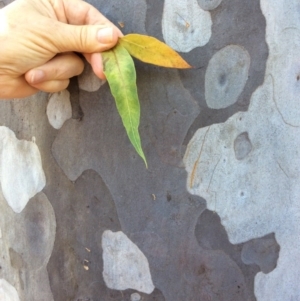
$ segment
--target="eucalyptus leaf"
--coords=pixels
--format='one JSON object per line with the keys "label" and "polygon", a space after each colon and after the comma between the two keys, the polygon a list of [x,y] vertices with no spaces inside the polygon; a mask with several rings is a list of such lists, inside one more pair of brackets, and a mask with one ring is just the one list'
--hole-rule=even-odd
{"label": "eucalyptus leaf", "polygon": [[138,97],[136,82],[136,73],[133,59],[126,49],[118,43],[114,48],[108,51],[102,52],[104,72],[110,87],[111,92],[115,100],[117,108],[128,136],[135,149],[144,161],[147,168],[147,162],[141,145],[141,141],[138,129],[140,120],[140,105]]}
{"label": "eucalyptus leaf", "polygon": [[179,54],[170,47],[164,43],[153,37],[145,35],[137,34],[129,34],[119,39],[119,44],[126,48],[129,53],[136,58],[144,62],[160,66],[171,68],[176,68],[181,69],[192,68]]}

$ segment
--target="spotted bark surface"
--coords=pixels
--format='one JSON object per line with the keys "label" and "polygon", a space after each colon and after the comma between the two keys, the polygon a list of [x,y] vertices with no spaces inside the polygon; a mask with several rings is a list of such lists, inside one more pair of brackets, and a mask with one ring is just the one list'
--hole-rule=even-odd
{"label": "spotted bark surface", "polygon": [[[52,98],[42,92],[25,99],[0,102],[0,125],[5,132],[14,134],[14,142],[36,149],[32,158],[40,157],[39,171],[46,177],[43,185],[27,198],[19,212],[14,211],[5,197],[7,187],[13,187],[12,180],[3,180],[5,173],[1,172],[0,215],[0,291],[6,299],[17,300],[74,301],[180,301],[184,300],[247,301],[284,300],[286,291],[296,300],[300,298],[298,283],[300,267],[296,259],[299,248],[299,181],[300,175],[298,147],[299,143],[299,69],[300,27],[298,1],[268,0],[179,1],[139,0],[118,1],[90,0],[101,12],[115,23],[125,34],[134,32],[151,35],[172,45],[196,69],[190,70],[169,70],[136,62],[138,91],[141,107],[140,133],[149,168],[145,167],[128,140],[107,83],[98,81],[87,66],[80,78],[73,78],[68,90]],[[34,184],[32,172],[26,178],[26,170],[37,168],[28,161],[20,174],[15,167],[16,174]],[[9,188],[11,195],[26,193],[27,185],[19,185],[17,189]],[[3,143],[0,149],[2,162],[7,162],[9,150]],[[12,1],[0,1],[1,8]],[[27,148],[21,154],[34,153]]]}

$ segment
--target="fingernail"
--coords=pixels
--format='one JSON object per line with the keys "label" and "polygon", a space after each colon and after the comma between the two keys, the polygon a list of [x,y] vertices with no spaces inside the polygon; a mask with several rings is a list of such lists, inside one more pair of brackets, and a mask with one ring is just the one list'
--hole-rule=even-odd
{"label": "fingernail", "polygon": [[39,83],[43,81],[45,77],[45,72],[41,70],[37,69],[38,70],[34,70],[32,75],[31,78],[31,84],[35,84]]}
{"label": "fingernail", "polygon": [[108,28],[104,28],[99,30],[97,36],[97,38],[100,43],[107,44],[111,43],[113,40],[113,29],[109,27]]}

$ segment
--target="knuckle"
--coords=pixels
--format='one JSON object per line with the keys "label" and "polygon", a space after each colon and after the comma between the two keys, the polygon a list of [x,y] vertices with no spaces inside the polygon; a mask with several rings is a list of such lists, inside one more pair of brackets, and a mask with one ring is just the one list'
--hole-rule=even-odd
{"label": "knuckle", "polygon": [[79,37],[78,41],[79,45],[78,44],[79,49],[85,49],[87,47],[88,43],[88,32],[86,26],[81,26],[78,28],[79,32]]}

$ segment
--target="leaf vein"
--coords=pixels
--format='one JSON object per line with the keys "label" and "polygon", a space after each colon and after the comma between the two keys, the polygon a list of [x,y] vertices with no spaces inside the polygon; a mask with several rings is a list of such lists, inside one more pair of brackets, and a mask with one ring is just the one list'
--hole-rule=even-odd
{"label": "leaf vein", "polygon": [[120,67],[119,61],[115,52],[115,50],[113,50],[113,54],[115,58],[119,72],[120,76],[121,74],[121,79],[122,85],[124,89],[126,97],[126,101],[125,101],[129,117],[130,127],[131,125],[131,130],[133,134],[134,140],[137,146],[139,143],[138,139],[134,130],[132,130],[134,127],[132,119],[132,111],[130,108],[128,95],[124,78],[123,73]]}

